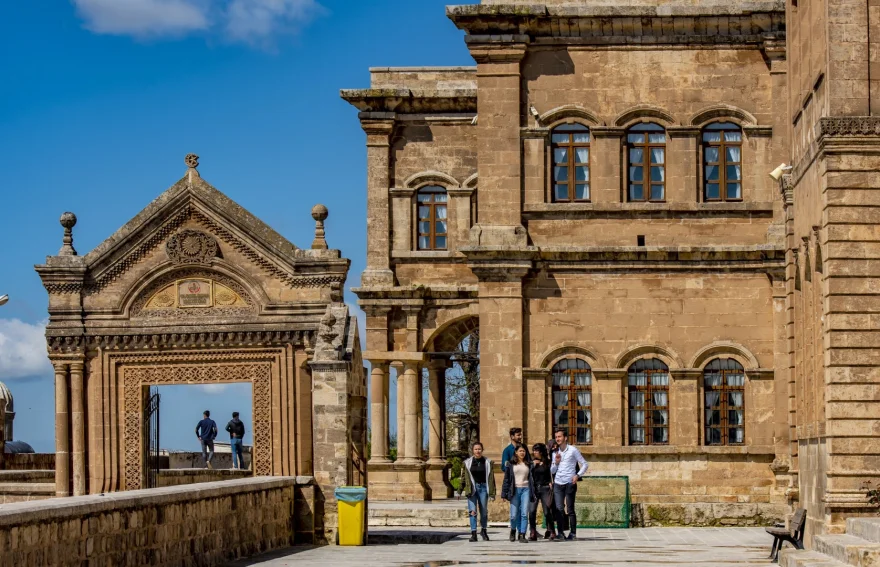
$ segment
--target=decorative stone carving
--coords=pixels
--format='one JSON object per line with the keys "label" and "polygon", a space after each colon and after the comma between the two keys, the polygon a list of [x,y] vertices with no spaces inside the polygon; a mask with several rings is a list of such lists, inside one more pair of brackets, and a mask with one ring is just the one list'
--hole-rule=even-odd
{"label": "decorative stone carving", "polygon": [[208,234],[197,230],[185,229],[172,236],[168,241],[166,249],[169,259],[178,264],[208,264],[216,257],[219,248],[216,240]]}
{"label": "decorative stone carving", "polygon": [[859,116],[861,117],[824,117],[819,120],[819,137],[851,137],[874,136],[880,136],[880,117]]}
{"label": "decorative stone carving", "polygon": [[72,228],[77,224],[77,218],[73,212],[64,212],[60,218],[60,223],[64,229],[63,245],[58,254],[60,256],[76,256],[77,253],[73,246]]}
{"label": "decorative stone carving", "polygon": [[325,237],[324,221],[328,218],[329,214],[327,207],[321,204],[317,204],[312,208],[311,215],[316,222],[315,233],[315,237],[312,244],[312,249],[319,249],[323,250],[328,249],[328,246]]}
{"label": "decorative stone carving", "polygon": [[[235,318],[250,317],[257,314],[256,302],[243,286],[231,278],[222,274],[198,268],[190,268],[173,272],[158,279],[139,295],[131,306],[131,316],[165,320],[172,319],[187,319],[210,317],[231,317]],[[200,284],[199,294],[190,296],[197,299],[203,295],[208,299],[206,303],[185,300],[181,295],[185,295],[194,281]]]}
{"label": "decorative stone carving", "polygon": [[[139,364],[123,365],[121,369],[124,386],[124,431],[125,445],[123,469],[125,473],[125,490],[141,489],[141,479],[143,468],[142,425],[143,385],[228,383],[246,381],[251,382],[253,387],[253,433],[254,443],[253,468],[255,476],[268,476],[272,474],[272,436],[271,431],[272,419],[271,410],[272,406],[271,387],[272,364],[264,360],[254,360],[230,364],[215,363],[210,365],[196,365],[191,363],[201,361],[199,355],[179,355],[175,357],[152,357],[148,360],[141,356],[131,361]],[[234,357],[238,360],[250,358],[266,358],[266,354],[249,354],[239,353]],[[142,366],[142,362],[154,362],[148,366]]]}
{"label": "decorative stone carving", "polygon": [[185,163],[187,167],[193,169],[198,168],[199,164],[199,156],[193,153],[185,155]]}

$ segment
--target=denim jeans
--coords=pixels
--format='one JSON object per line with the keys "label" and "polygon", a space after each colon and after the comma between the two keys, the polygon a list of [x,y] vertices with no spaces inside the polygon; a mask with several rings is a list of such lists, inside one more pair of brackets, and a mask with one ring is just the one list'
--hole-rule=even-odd
{"label": "denim jeans", "polygon": [[469,516],[471,531],[477,531],[477,508],[479,505],[480,525],[481,529],[486,529],[488,525],[488,485],[485,483],[479,483],[474,485],[473,491],[471,495],[467,497]]}
{"label": "denim jeans", "polygon": [[554,517],[555,513],[553,505],[553,495],[552,486],[548,485],[536,486],[536,499],[530,504],[529,511],[529,520],[531,530],[537,530],[537,511],[540,504],[543,508],[543,512],[547,529],[552,531],[555,527]]}
{"label": "denim jeans", "polygon": [[516,487],[510,501],[510,526],[511,530],[516,530],[522,534],[526,534],[528,527],[528,518],[530,499],[530,491],[529,487]]}
{"label": "denim jeans", "polygon": [[233,467],[235,468],[244,469],[244,463],[242,449],[242,438],[232,438],[230,441],[232,455]]}
{"label": "denim jeans", "polygon": [[560,533],[564,530],[570,529],[571,533],[575,533],[577,526],[577,520],[575,508],[575,501],[577,489],[577,482],[563,485],[554,484],[554,504],[557,514],[557,527]]}
{"label": "denim jeans", "polygon": [[214,454],[214,440],[206,440],[202,439],[201,444],[202,452],[206,465],[211,462]]}

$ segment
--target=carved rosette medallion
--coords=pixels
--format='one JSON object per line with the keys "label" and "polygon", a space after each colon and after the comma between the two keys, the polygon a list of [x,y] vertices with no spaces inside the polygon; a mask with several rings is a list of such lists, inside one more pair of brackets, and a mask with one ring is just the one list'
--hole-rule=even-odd
{"label": "carved rosette medallion", "polygon": [[218,246],[216,239],[204,232],[188,229],[184,229],[172,236],[167,242],[166,249],[169,259],[178,264],[208,264],[217,256]]}

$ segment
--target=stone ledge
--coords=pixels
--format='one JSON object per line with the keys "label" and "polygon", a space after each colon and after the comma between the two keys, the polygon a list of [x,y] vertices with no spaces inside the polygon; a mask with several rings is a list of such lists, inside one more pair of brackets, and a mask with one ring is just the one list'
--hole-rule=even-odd
{"label": "stone ledge", "polygon": [[578,446],[585,458],[594,455],[627,455],[631,456],[670,455],[755,455],[776,456],[776,449],[772,445],[734,446],[692,446],[670,445],[656,446],[616,446],[610,447]]}
{"label": "stone ledge", "polygon": [[655,218],[659,215],[669,217],[691,215],[703,216],[709,214],[720,216],[727,215],[752,215],[773,216],[773,202],[737,202],[715,203],[680,202],[667,202],[663,203],[552,203],[524,204],[523,215],[527,218],[585,218],[625,216],[639,218]]}
{"label": "stone ledge", "polygon": [[161,488],[138,490],[95,495],[58,498],[33,502],[13,503],[0,507],[0,527],[80,517],[86,514],[95,514],[129,507],[136,508],[196,501],[214,497],[231,496],[279,488],[292,488],[298,485],[313,485],[315,480],[311,477],[258,477],[250,479],[243,479]]}

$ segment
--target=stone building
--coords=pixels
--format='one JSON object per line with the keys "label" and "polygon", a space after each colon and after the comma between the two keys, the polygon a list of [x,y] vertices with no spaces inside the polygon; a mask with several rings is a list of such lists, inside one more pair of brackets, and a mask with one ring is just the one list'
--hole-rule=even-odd
{"label": "stone building", "polygon": [[[793,485],[788,411],[790,382],[785,200],[769,172],[790,158],[784,2],[776,1],[625,0],[617,2],[484,0],[482,4],[447,7],[447,15],[461,31],[477,66],[456,68],[373,68],[368,89],[342,91],[342,97],[358,109],[367,144],[368,259],[358,296],[367,316],[366,358],[371,362],[372,451],[369,488],[374,498],[418,499],[445,497],[442,394],[448,355],[463,336],[479,328],[481,371],[481,436],[490,457],[499,458],[511,426],[523,427],[528,443],[546,440],[554,428],[563,427],[592,463],[591,474],[629,475],[636,512],[651,522],[713,524],[766,522],[784,516]],[[420,452],[420,372],[429,375],[429,455],[425,461]],[[388,416],[388,365],[398,364],[398,415]],[[387,425],[396,417],[400,458],[392,464],[387,457]]]}
{"label": "stone building", "polygon": [[341,297],[350,262],[327,245],[323,223],[329,212],[320,204],[311,211],[317,225],[311,249],[298,248],[199,177],[197,156],[188,155],[186,175],[94,250],[82,257],[74,250],[72,232],[77,217],[67,212],[60,219],[65,231],[61,251],[36,268],[49,294],[48,353],[55,370],[56,432],[56,494],[60,497],[147,488],[149,452],[151,447],[147,409],[150,385],[251,382],[253,390],[253,473],[258,476],[313,476],[323,492],[318,517],[326,515],[328,529],[335,525],[334,487],[363,482],[366,408],[366,387],[356,323]]}

